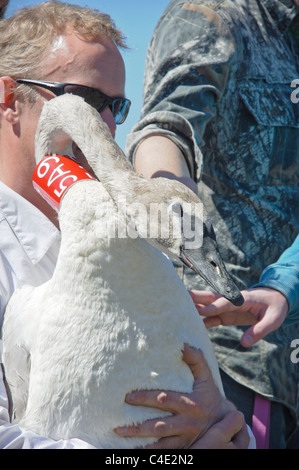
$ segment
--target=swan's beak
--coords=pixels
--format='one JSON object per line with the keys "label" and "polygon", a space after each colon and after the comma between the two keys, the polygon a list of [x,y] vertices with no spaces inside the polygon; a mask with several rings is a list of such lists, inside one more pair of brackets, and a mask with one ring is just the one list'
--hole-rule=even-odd
{"label": "swan's beak", "polygon": [[202,246],[196,249],[187,249],[181,246],[181,254],[180,258],[183,263],[197,273],[218,293],[233,303],[234,305],[239,306],[243,304],[244,300],[242,295],[227,271],[218,249],[214,233],[212,232],[204,234]]}

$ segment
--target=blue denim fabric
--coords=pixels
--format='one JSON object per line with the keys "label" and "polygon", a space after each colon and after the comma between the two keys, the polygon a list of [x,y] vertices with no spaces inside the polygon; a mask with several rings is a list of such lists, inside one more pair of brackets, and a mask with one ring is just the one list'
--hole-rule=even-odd
{"label": "blue denim fabric", "polygon": [[299,321],[299,237],[298,235],[294,242],[280,257],[277,262],[268,266],[262,273],[259,283],[253,287],[263,286],[275,289],[281,292],[288,299],[289,305],[289,311],[284,324],[291,324]]}

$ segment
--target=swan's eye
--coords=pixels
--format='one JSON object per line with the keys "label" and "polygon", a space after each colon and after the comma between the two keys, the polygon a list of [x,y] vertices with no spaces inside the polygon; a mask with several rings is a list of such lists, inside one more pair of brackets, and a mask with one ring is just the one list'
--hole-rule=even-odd
{"label": "swan's eye", "polygon": [[176,214],[182,217],[183,215],[183,210],[182,205],[178,202],[171,204],[171,210]]}

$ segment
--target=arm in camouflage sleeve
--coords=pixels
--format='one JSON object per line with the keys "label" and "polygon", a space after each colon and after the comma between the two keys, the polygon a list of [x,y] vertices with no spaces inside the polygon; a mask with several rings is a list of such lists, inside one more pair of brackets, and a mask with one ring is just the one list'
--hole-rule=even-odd
{"label": "arm in camouflage sleeve", "polygon": [[[203,5],[211,2],[185,3],[171,1],[157,25],[148,50],[144,84],[144,100],[141,118],[128,137],[126,150],[129,157],[138,167],[137,171],[151,177],[158,170],[169,170],[169,159],[179,160],[178,155],[171,157],[173,151],[184,157],[175,176],[190,176],[197,181],[201,170],[202,158],[200,148],[207,123],[215,116],[215,106],[226,84],[229,68],[235,53],[235,46],[229,28],[214,10]],[[150,145],[143,149],[141,162],[140,151],[150,137],[153,144],[155,136],[166,137],[169,145],[167,161],[163,161],[164,152],[155,152],[155,148]],[[146,168],[150,163],[151,169]]]}

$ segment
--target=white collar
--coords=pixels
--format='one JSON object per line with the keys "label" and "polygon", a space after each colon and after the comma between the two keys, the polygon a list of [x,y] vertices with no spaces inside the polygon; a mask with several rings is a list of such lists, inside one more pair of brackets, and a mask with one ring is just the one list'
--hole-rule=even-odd
{"label": "white collar", "polygon": [[60,232],[43,213],[28,201],[8,187],[4,183],[0,182],[0,222],[5,219],[29,258],[33,264],[38,263],[57,239],[60,239]]}

